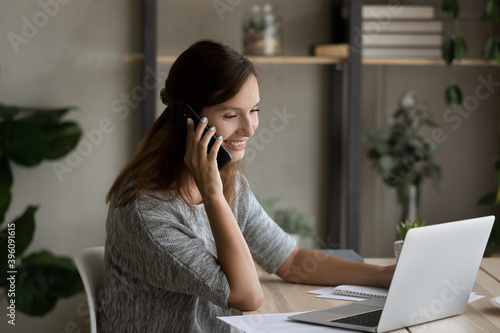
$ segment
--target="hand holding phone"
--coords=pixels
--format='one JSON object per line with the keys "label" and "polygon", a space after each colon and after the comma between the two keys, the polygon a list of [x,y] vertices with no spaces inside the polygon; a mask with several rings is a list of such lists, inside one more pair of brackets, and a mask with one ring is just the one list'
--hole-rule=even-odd
{"label": "hand holding phone", "polygon": [[[196,129],[200,121],[200,117],[188,104],[184,104],[175,110],[172,118],[175,125],[184,141],[186,141],[187,133],[187,119],[191,118]],[[232,158],[231,155],[224,146],[221,145],[219,149],[217,157],[217,161],[218,169],[220,170],[230,162]],[[210,138],[207,153],[209,153],[211,149],[214,144],[216,139],[215,135]],[[203,132],[203,136],[209,130],[207,126]]]}

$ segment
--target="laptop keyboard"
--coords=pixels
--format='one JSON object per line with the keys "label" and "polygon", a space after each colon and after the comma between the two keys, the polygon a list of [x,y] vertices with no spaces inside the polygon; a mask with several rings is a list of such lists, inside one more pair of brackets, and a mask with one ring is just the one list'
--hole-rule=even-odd
{"label": "laptop keyboard", "polygon": [[331,322],[341,323],[361,326],[372,327],[377,326],[380,319],[382,313],[382,309],[374,311],[348,317],[335,320],[331,320]]}

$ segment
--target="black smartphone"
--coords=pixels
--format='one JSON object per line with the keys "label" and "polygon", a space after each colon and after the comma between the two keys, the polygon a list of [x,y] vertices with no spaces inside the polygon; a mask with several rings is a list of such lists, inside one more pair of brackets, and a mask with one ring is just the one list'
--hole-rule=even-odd
{"label": "black smartphone", "polygon": [[[187,118],[191,118],[196,128],[200,121],[200,117],[193,109],[190,105],[186,104],[180,106],[175,110],[172,118],[175,125],[184,141],[185,143],[187,135]],[[221,170],[225,166],[231,161],[232,157],[228,150],[222,145],[221,145],[218,152],[217,159],[218,169]],[[209,152],[214,144],[216,139],[215,134],[210,140],[208,145],[208,149],[207,153]],[[209,130],[207,126],[204,130],[203,135]]]}

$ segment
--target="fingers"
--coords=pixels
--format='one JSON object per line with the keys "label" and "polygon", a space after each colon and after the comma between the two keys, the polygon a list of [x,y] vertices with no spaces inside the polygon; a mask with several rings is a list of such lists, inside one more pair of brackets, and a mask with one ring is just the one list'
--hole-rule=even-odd
{"label": "fingers", "polygon": [[[200,149],[202,145],[203,146],[208,147],[210,140],[213,136],[215,133],[215,126],[211,126],[203,136],[200,141]],[[205,150],[206,152],[209,150]]]}
{"label": "fingers", "polygon": [[[218,136],[215,141],[210,151],[209,155],[209,159],[214,160],[216,160],[219,149],[222,144],[223,140],[222,136]],[[214,131],[215,133],[215,130]]]}
{"label": "fingers", "polygon": [[189,117],[187,120],[187,133],[186,150],[198,155],[201,158],[206,157],[210,160],[216,159],[219,148],[222,143],[222,137],[218,138],[214,143],[210,150],[210,154],[207,155],[208,149],[209,144],[212,137],[214,136],[216,129],[214,126],[209,127],[204,135],[204,133],[207,123],[207,118],[203,117],[200,122],[196,128],[194,128],[194,122]]}
{"label": "fingers", "polygon": [[200,120],[200,122],[196,128],[194,128],[194,122],[191,118],[187,118],[187,140],[186,138],[187,144],[188,144],[194,140],[194,142],[199,142],[201,138],[203,131],[204,128],[206,127],[207,119],[208,118],[204,117]]}

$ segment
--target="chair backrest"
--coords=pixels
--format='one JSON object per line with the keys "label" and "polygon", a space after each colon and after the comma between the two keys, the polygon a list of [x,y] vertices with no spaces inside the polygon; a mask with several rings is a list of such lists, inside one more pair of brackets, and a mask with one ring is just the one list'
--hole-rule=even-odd
{"label": "chair backrest", "polygon": [[95,303],[95,299],[99,290],[102,281],[104,265],[104,247],[93,247],[84,249],[77,253],[74,258],[76,266],[82,279],[86,293],[89,309],[90,321],[92,333],[97,333],[96,310]]}

